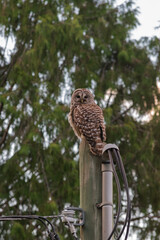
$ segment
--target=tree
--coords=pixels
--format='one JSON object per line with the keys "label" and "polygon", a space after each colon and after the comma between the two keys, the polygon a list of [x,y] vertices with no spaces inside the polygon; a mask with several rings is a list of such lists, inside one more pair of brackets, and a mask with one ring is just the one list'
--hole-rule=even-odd
{"label": "tree", "polygon": [[[0,4],[0,17],[1,35],[6,41],[12,37],[15,42],[14,48],[7,57],[5,47],[0,48],[1,59],[0,64],[0,106],[1,118],[0,145],[1,149],[0,172],[0,208],[2,214],[25,214],[29,213],[45,215],[56,214],[62,210],[67,202],[78,207],[79,201],[78,156],[78,141],[68,123],[67,117],[71,93],[75,88],[82,87],[91,89],[94,93],[98,104],[104,108],[104,114],[107,127],[107,141],[116,143],[120,147],[133,197],[133,218],[132,231],[137,230],[140,240],[148,237],[152,239],[159,239],[159,196],[160,192],[159,183],[160,164],[158,160],[160,149],[158,141],[160,133],[159,114],[160,109],[158,107],[160,96],[157,85],[160,72],[160,46],[159,41],[156,37],[151,39],[144,38],[139,41],[132,40],[130,36],[131,32],[138,24],[137,18],[138,10],[134,8],[133,0],[129,0],[117,7],[114,0],[109,0],[102,2],[92,0],[88,1],[50,1],[32,1],[28,0],[20,1],[3,0]],[[20,234],[22,239],[33,239],[35,233],[38,237],[42,236],[41,229],[33,233],[34,226],[27,222],[25,226],[20,223],[16,225],[3,223],[0,231],[4,239],[10,239],[7,231],[11,231],[11,238],[14,239],[15,234]],[[142,119],[153,110],[155,115],[146,121]],[[138,227],[138,223],[143,218],[143,229]],[[59,233],[64,237],[64,229],[58,228]],[[155,59],[151,61],[153,54]]]}

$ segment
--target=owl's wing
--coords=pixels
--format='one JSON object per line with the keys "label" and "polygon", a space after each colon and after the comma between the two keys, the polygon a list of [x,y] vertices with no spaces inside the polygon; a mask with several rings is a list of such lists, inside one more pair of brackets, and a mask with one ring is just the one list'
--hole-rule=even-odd
{"label": "owl's wing", "polygon": [[94,104],[83,104],[85,105],[80,105],[75,108],[74,111],[74,122],[79,131],[86,139],[93,148],[95,146],[97,141],[100,142],[102,142],[106,140],[106,136],[105,129],[103,114],[101,109],[98,105]]}

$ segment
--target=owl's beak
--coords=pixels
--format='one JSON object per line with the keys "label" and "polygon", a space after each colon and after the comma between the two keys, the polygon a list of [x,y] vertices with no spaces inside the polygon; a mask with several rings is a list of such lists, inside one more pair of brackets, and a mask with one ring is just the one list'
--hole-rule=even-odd
{"label": "owl's beak", "polygon": [[84,101],[84,99],[82,95],[80,99],[81,103],[85,102]]}

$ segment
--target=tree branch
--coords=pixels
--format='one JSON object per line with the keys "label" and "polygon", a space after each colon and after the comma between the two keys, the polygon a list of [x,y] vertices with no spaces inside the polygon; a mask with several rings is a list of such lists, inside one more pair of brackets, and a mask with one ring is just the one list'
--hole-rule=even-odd
{"label": "tree branch", "polygon": [[11,118],[7,127],[3,134],[3,135],[0,141],[0,148],[2,144],[4,144],[5,141],[8,134],[9,129],[12,121],[12,118]]}
{"label": "tree branch", "polygon": [[118,119],[124,115],[128,112],[130,111],[130,110],[134,105],[133,103],[132,105],[120,114],[112,120],[112,124],[113,123],[118,120]]}
{"label": "tree branch", "polygon": [[[156,222],[158,217],[158,219],[160,219],[160,215],[150,215],[153,213],[148,213],[150,214],[147,214],[143,216],[132,218],[131,217],[131,222],[137,221],[148,218],[151,219],[155,220]],[[119,221],[119,224],[124,224],[124,222],[123,221]]]}
{"label": "tree branch", "polygon": [[49,184],[45,170],[44,163],[44,162],[40,154],[39,153],[39,158],[41,163],[42,171],[44,179],[45,184],[50,198],[52,198],[52,196]]}
{"label": "tree branch", "polygon": [[[0,104],[0,115],[3,109],[4,103],[2,101]],[[9,92],[13,89],[13,85],[14,87],[15,83],[13,83],[10,88],[8,92]]]}
{"label": "tree branch", "polygon": [[5,67],[3,72],[2,72],[1,76],[0,76],[2,80],[0,86],[1,87],[3,87],[5,83],[6,82],[10,72],[11,71],[13,66],[14,66],[21,55],[24,51],[24,45],[22,45],[15,54],[12,58],[12,59],[10,63],[10,64]]}
{"label": "tree branch", "polygon": [[0,104],[0,114],[2,110],[3,109],[3,105],[4,105],[2,101]]}
{"label": "tree branch", "polygon": [[[146,215],[139,217],[132,218],[131,221],[138,221],[142,219],[149,218],[150,219],[159,218],[160,220],[160,215],[152,215],[151,217],[149,213],[148,215]],[[156,219],[155,219],[156,221],[158,220]]]}

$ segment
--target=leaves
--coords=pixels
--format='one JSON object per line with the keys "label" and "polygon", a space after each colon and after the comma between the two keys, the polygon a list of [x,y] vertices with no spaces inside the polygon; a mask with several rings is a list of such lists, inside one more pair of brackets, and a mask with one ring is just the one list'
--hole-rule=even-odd
{"label": "leaves", "polygon": [[[160,170],[159,157],[160,150],[159,145],[160,134],[159,115],[159,107],[160,93],[157,84],[160,73],[159,63],[160,55],[159,39],[155,37],[151,39],[146,38],[136,41],[130,38],[131,30],[138,25],[137,15],[138,11],[131,0],[117,7],[114,0],[103,3],[96,1],[30,1],[1,1],[0,6],[0,24],[2,28],[1,35],[6,39],[11,36],[15,41],[15,46],[8,57],[5,53],[5,47],[0,47],[0,74],[1,78],[0,87],[0,145],[1,149],[0,170],[0,209],[2,214],[39,214],[44,215],[56,214],[62,210],[67,202],[75,206],[79,205],[78,143],[78,141],[68,123],[68,117],[71,94],[74,89],[80,87],[89,88],[94,92],[96,101],[103,109],[107,130],[107,142],[113,142],[119,146],[129,181],[130,188],[133,196],[132,211],[135,218],[140,214],[158,216],[159,207],[159,174]],[[17,236],[21,239],[33,239],[35,234],[38,239],[46,234],[38,228],[35,233],[33,224],[25,224],[16,222],[16,224],[2,223],[1,236],[8,240],[7,230],[10,230],[12,240]],[[158,221],[153,217],[148,220],[144,217],[144,232],[136,228],[141,239],[149,237],[153,238],[159,231]],[[72,239],[61,225],[57,225],[58,230],[63,239]],[[139,224],[137,219],[133,224],[133,230]],[[150,116],[151,110],[154,116]]]}

